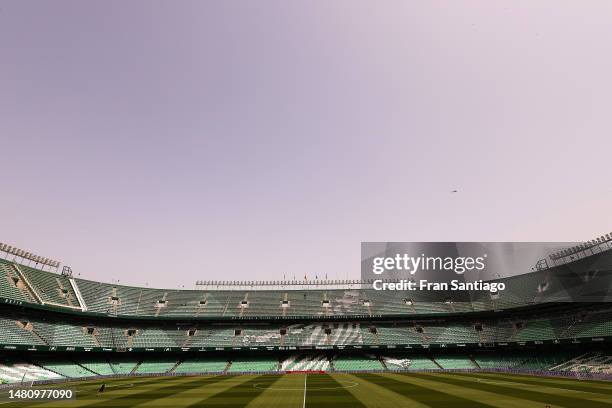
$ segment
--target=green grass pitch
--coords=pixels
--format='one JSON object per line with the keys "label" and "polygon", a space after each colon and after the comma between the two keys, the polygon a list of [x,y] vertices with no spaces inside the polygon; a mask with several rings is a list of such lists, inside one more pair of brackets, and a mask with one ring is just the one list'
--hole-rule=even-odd
{"label": "green grass pitch", "polygon": [[390,373],[362,374],[331,373],[326,374],[249,375],[231,376],[171,377],[139,377],[105,380],[106,390],[100,395],[97,391],[102,382],[98,380],[52,386],[59,388],[71,388],[77,392],[77,400],[58,402],[7,402],[6,396],[2,399],[0,407],[90,407],[94,408],[131,407],[190,407],[233,408],[243,407],[276,408],[361,408],[413,407],[468,408],[502,407],[515,408],[543,407],[590,408],[612,408],[612,382],[579,380],[485,373],[421,373],[399,374]]}

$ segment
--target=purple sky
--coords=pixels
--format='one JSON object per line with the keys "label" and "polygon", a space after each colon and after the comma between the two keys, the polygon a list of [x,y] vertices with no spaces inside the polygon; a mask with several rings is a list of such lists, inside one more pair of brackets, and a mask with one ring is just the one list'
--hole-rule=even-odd
{"label": "purple sky", "polygon": [[571,241],[588,239],[612,230],[612,74],[612,2],[606,1],[254,1],[0,1],[0,161],[2,170],[0,240],[65,262],[84,278],[164,287],[191,286],[196,279],[277,279],[328,274],[329,278],[359,277],[360,241],[519,240]]}

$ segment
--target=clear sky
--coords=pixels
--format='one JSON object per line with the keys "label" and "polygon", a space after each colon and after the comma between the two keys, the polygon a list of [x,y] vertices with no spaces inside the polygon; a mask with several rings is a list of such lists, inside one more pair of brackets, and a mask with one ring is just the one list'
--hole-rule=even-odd
{"label": "clear sky", "polygon": [[196,279],[277,279],[328,274],[329,278],[359,277],[361,241],[477,240],[558,241],[584,240],[612,231],[612,41],[612,1],[265,1],[0,1],[0,240],[64,262],[84,278],[152,286],[191,287]]}

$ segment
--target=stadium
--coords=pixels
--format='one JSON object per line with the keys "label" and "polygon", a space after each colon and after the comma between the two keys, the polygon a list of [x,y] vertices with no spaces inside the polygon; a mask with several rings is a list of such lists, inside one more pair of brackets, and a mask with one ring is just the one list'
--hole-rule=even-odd
{"label": "stadium", "polygon": [[612,64],[612,1],[250,0],[100,0],[0,1],[0,369],[0,407],[51,408],[612,408],[612,189],[610,183]]}
{"label": "stadium", "polygon": [[60,263],[1,243],[1,350],[0,379],[6,393],[15,387],[73,389],[79,399],[61,402],[67,406],[129,406],[153,400],[163,406],[387,406],[392,399],[395,406],[490,406],[480,400],[493,394],[510,402],[529,400],[525,406],[609,407],[612,388],[612,307],[609,302],[612,272],[612,239],[608,235],[549,256],[550,267],[500,280],[510,289],[502,292],[475,292],[468,300],[404,297],[403,292],[374,290],[371,282],[327,280],[305,281],[200,281],[194,290],[158,289],[111,284],[74,277],[68,266],[59,273]]}

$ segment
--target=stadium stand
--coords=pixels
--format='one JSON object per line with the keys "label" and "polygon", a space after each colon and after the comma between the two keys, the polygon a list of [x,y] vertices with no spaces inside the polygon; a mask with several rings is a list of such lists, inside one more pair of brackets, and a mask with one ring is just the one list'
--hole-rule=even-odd
{"label": "stadium stand", "polygon": [[[561,303],[568,291],[545,270],[504,279],[509,288],[504,294],[472,293],[470,299],[446,299],[438,301],[415,294],[407,297],[405,292],[374,291],[365,282],[307,283],[302,284],[273,282],[256,284],[210,283],[197,290],[154,289],[96,282],[38,269],[9,260],[0,260],[0,382],[13,382],[85,377],[163,374],[284,372],[289,371],[351,371],[496,370],[576,373],[581,375],[610,373],[612,334],[612,304],[604,302]],[[588,291],[596,292],[600,288],[593,286]]]}
{"label": "stadium stand", "polygon": [[413,356],[403,356],[383,356],[382,360],[387,368],[393,370],[435,370],[442,369],[432,359],[427,357]]}
{"label": "stadium stand", "polygon": [[296,354],[290,356],[281,362],[280,369],[283,371],[326,371],[331,364],[325,354]]}
{"label": "stadium stand", "polygon": [[[523,316],[520,320],[494,317],[481,318],[459,322],[445,320],[378,322],[318,322],[285,325],[271,321],[255,325],[251,323],[239,324],[207,324],[203,322],[186,323],[183,327],[163,322],[150,321],[114,323],[110,321],[98,322],[65,316],[52,321],[48,317],[28,316],[16,317],[6,313],[0,319],[0,343],[8,345],[22,345],[90,348],[101,347],[119,349],[133,348],[140,349],[153,348],[246,347],[290,347],[379,346],[405,344],[410,345],[471,344],[515,342],[553,341],[610,337],[612,307],[602,306],[594,310],[577,312],[564,311],[563,317],[543,319],[539,314]],[[574,322],[570,328],[567,324],[568,320]]]}
{"label": "stadium stand", "polygon": [[28,290],[23,280],[20,278],[14,265],[5,261],[0,258],[0,275],[1,279],[0,290],[0,297],[20,302],[37,303]]}
{"label": "stadium stand", "polygon": [[24,277],[24,279],[32,285],[32,289],[38,294],[43,301],[47,303],[66,306],[76,307],[80,306],[68,278],[62,275],[52,273],[43,271],[23,265],[13,264],[14,268]]}
{"label": "stadium stand", "polygon": [[17,320],[0,318],[0,341],[3,344],[20,344],[41,345],[48,344],[39,336],[33,332],[32,324],[26,320]]}
{"label": "stadium stand", "polygon": [[552,371],[569,371],[579,373],[589,373],[612,374],[612,355],[596,352],[598,353],[587,353],[573,358],[561,364],[548,368]]}
{"label": "stadium stand", "polygon": [[79,360],[79,364],[91,372],[98,375],[111,375],[115,374],[110,364],[105,360],[101,360],[95,358],[91,359],[83,360],[84,359]]}
{"label": "stadium stand", "polygon": [[23,363],[7,361],[3,361],[0,365],[0,380],[1,380],[7,383],[15,383],[33,381],[56,379],[64,378],[62,375],[39,366],[28,363]]}
{"label": "stadium stand", "polygon": [[443,357],[435,357],[434,362],[438,364],[442,369],[472,369],[477,368],[476,364],[467,356],[455,356],[451,357],[445,356]]}
{"label": "stadium stand", "polygon": [[[509,368],[519,367],[529,361],[530,356],[524,353],[518,354],[513,354],[501,356],[499,355],[479,355],[475,357],[475,361],[478,366],[482,368],[504,368],[511,369]],[[536,367],[543,367],[544,365],[538,363]]]}
{"label": "stadium stand", "polygon": [[73,378],[90,377],[96,375],[79,364],[70,361],[64,360],[50,360],[38,359],[37,364],[43,367],[48,370],[68,378]]}
{"label": "stadium stand", "polygon": [[563,362],[567,361],[580,353],[578,352],[557,351],[556,353],[539,353],[531,354],[524,359],[521,364],[514,367],[519,370],[547,370]]}
{"label": "stadium stand", "polygon": [[556,333],[552,325],[551,320],[547,319],[542,319],[540,320],[534,320],[526,322],[522,325],[522,327],[513,337],[514,340],[519,341],[524,341],[544,339],[557,339]]}
{"label": "stadium stand", "polygon": [[109,363],[114,374],[130,374],[136,370],[139,363],[138,359],[122,359],[110,358]]}
{"label": "stadium stand", "polygon": [[[264,287],[248,289],[243,285],[217,285],[219,289],[211,289],[212,284],[200,290],[183,290],[144,288],[98,282],[77,278],[72,279],[63,275],[0,259],[0,296],[13,300],[27,303],[46,304],[78,310],[82,308],[88,313],[116,316],[173,318],[188,317],[208,318],[215,317],[235,318],[294,317],[376,316],[458,314],[487,310],[501,310],[560,299],[568,291],[556,282],[547,283],[546,290],[542,290],[542,283],[546,278],[544,271],[504,279],[507,289],[496,298],[487,293],[474,293],[471,301],[457,301],[447,300],[433,301],[420,298],[417,293],[409,298],[397,291],[375,291],[368,284],[356,282],[347,283],[342,290],[336,286],[327,289],[323,283],[312,283],[309,290],[300,290],[300,283],[284,282],[284,289],[268,290]],[[543,326],[528,329],[522,336],[528,337],[531,330],[546,330]],[[84,301],[80,305],[77,289]]]}
{"label": "stadium stand", "polygon": [[268,358],[248,357],[238,357],[237,359],[232,361],[229,367],[228,372],[258,372],[277,371],[279,364],[278,360]]}
{"label": "stadium stand", "polygon": [[349,356],[339,355],[332,361],[334,369],[337,371],[352,371],[373,370],[380,371],[384,369],[384,367],[379,359],[372,355],[368,355],[360,357],[358,356]]}
{"label": "stadium stand", "polygon": [[538,353],[538,359],[533,354],[522,351],[494,352],[487,350],[484,354],[468,355],[463,353],[443,354],[426,356],[421,353],[402,354],[377,356],[373,354],[344,354],[301,353],[291,355],[279,362],[272,357],[258,357],[238,356],[227,359],[211,357],[207,358],[188,358],[182,361],[175,358],[161,355],[143,356],[138,359],[121,358],[104,361],[96,358],[86,359],[80,358],[81,363],[50,355],[37,358],[32,362],[4,358],[0,366],[0,381],[7,382],[35,381],[49,379],[94,377],[100,375],[139,375],[173,373],[182,374],[271,372],[280,371],[408,371],[505,369],[514,372],[526,370],[532,371],[570,372],[578,374],[611,374],[612,366],[612,356],[603,351],[593,351],[585,353],[550,350]]}
{"label": "stadium stand", "polygon": [[151,361],[144,361],[139,364],[134,372],[140,374],[155,373],[166,373],[176,366],[178,362],[178,358],[169,358],[165,359]]}
{"label": "stadium stand", "polygon": [[176,373],[216,373],[225,371],[228,365],[228,359],[217,359],[213,358],[207,359],[203,359],[186,359],[177,366],[175,370]]}

